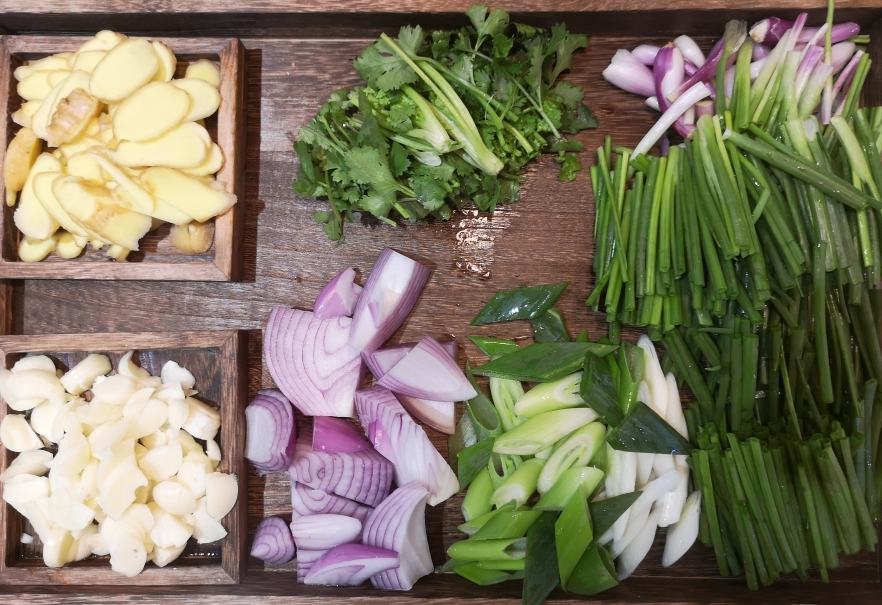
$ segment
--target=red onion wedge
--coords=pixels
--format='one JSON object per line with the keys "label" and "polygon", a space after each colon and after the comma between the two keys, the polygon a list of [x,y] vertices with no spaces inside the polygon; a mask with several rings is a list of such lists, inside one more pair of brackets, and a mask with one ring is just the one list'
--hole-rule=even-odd
{"label": "red onion wedge", "polygon": [[690,77],[668,95],[668,100],[672,102],[697,84],[710,78],[716,73],[717,65],[722,58],[727,40],[730,42],[731,54],[728,61],[733,62],[737,56],[737,51],[747,36],[746,25],[743,21],[734,20],[727,23],[724,37],[719,40],[707,55],[705,63]]}
{"label": "red onion wedge", "polygon": [[609,66],[602,72],[602,76],[613,85],[625,91],[647,97],[654,95],[654,85],[653,74],[651,70],[625,50],[621,49],[615,54]]}
{"label": "red onion wedge", "polygon": [[329,494],[292,481],[291,497],[292,501],[292,518],[321,514],[338,514],[353,517],[364,523],[372,508],[347,499]]}
{"label": "red onion wedge", "polygon": [[400,394],[437,401],[463,401],[475,397],[477,393],[459,366],[439,343],[430,336],[426,336],[393,367],[378,380],[379,385]]}
{"label": "red onion wedge", "polygon": [[298,440],[289,472],[292,480],[318,490],[372,506],[376,506],[388,495],[394,473],[392,463],[372,448],[348,453],[331,453],[315,451],[304,440]]}
{"label": "red onion wedge", "polygon": [[298,549],[297,554],[297,583],[304,583],[307,575],[311,568],[320,558],[326,554],[327,550],[316,550]]}
{"label": "red onion wedge", "polygon": [[373,576],[399,566],[399,560],[398,553],[387,549],[360,544],[346,544],[331,549],[312,565],[303,582],[308,585],[347,586],[358,586]]}
{"label": "red onion wedge", "polygon": [[389,390],[377,386],[356,392],[356,407],[360,421],[368,436],[381,434],[385,442],[377,448],[382,454],[384,450],[389,451],[395,470],[395,482],[399,485],[417,481],[429,491],[428,505],[434,506],[459,491],[459,484],[456,477],[445,460],[434,447],[424,431],[410,416]]}
{"label": "red onion wedge", "polygon": [[270,517],[262,520],[257,527],[250,555],[269,563],[276,564],[286,563],[294,557],[295,551],[295,546],[291,531],[283,520],[277,517]]}
{"label": "red onion wedge", "polygon": [[295,440],[295,420],[291,404],[280,392],[268,389],[259,391],[258,396],[245,408],[246,428],[246,447],[245,456],[261,473],[280,472],[288,468],[293,457]]}
{"label": "red onion wedge", "polygon": [[338,453],[351,453],[370,448],[370,444],[355,426],[345,419],[330,417],[317,416],[313,419],[312,440],[312,450],[331,454]]}
{"label": "red onion wedge", "polygon": [[[775,17],[771,17],[755,23],[750,29],[750,35],[757,43],[771,45],[778,43],[784,34],[794,26],[794,22]],[[852,22],[847,22],[834,25],[831,30],[832,44],[843,41],[860,33],[860,26]],[[813,27],[807,27],[802,30],[796,42],[809,42],[819,28]]]}
{"label": "red onion wedge", "polygon": [[404,485],[391,494],[386,500],[371,513],[365,523],[362,542],[367,545],[388,549],[399,553],[400,563],[398,567],[381,572],[371,577],[372,584],[377,588],[392,590],[410,590],[418,579],[433,572],[433,567],[425,527],[425,504],[429,495],[425,488],[414,480]]}
{"label": "red onion wedge", "polygon": [[396,398],[410,414],[432,428],[446,434],[451,435],[455,433],[455,403],[451,401],[441,402],[395,394]]}
{"label": "red onion wedge", "polygon": [[346,269],[336,276],[324,287],[316,299],[314,306],[315,317],[319,319],[330,319],[351,316],[363,288],[354,283],[356,275],[352,267]]}
{"label": "red onion wedge", "polygon": [[660,49],[660,47],[652,45],[640,45],[631,50],[631,56],[646,66],[650,67],[654,64],[655,58]]}
{"label": "red onion wedge", "polygon": [[350,417],[354,415],[353,396],[363,378],[363,366],[360,354],[348,344],[352,319],[340,318],[323,320],[317,319],[312,312],[277,307],[271,312],[264,337],[264,351],[269,371],[279,388],[303,414],[314,416],[333,416]]}
{"label": "red onion wedge", "polygon": [[335,514],[320,514],[293,519],[290,525],[290,532],[298,550],[327,550],[343,544],[347,544],[358,540],[362,532],[362,522],[356,518]]}
{"label": "red onion wedge", "polygon": [[371,353],[381,346],[403,323],[416,302],[429,276],[429,268],[386,247],[374,265],[368,278],[354,312],[349,340],[350,346],[364,353]]}
{"label": "red onion wedge", "polygon": [[[400,343],[402,344],[392,345],[378,349],[372,353],[363,355],[364,360],[366,365],[376,379],[380,378],[399,362],[409,352],[419,343]],[[439,343],[450,355],[455,361],[456,359],[458,346],[455,340],[440,342]]]}

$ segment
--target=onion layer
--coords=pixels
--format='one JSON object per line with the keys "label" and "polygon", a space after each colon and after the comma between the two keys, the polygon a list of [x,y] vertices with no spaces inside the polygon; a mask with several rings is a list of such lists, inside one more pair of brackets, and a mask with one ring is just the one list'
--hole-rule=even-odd
{"label": "onion layer", "polygon": [[368,515],[373,509],[369,507],[347,499],[326,493],[292,481],[291,499],[292,503],[292,518],[321,514],[338,514],[352,517],[364,523]]}
{"label": "onion layer", "polygon": [[387,549],[361,544],[346,544],[331,549],[312,565],[310,570],[306,575],[304,583],[308,585],[349,586],[359,586],[366,580],[379,573],[398,567],[399,563],[398,553]]}
{"label": "onion layer", "polygon": [[269,371],[279,388],[303,414],[315,416],[338,416],[345,417],[354,415],[353,396],[363,377],[363,367],[359,352],[348,345],[351,322],[350,318],[317,319],[312,312],[277,307],[271,312],[264,338],[264,351]]}
{"label": "onion layer", "polygon": [[364,353],[372,353],[390,337],[404,321],[416,302],[429,276],[429,268],[389,248],[385,248],[374,265],[364,287],[353,315],[352,326],[349,342],[352,347]]}
{"label": "onion layer", "polygon": [[258,396],[245,408],[246,426],[246,446],[245,457],[254,464],[257,469],[263,473],[270,472],[280,472],[286,470],[291,462],[294,450],[295,424],[293,410],[289,401],[278,391],[268,389],[259,391]]}
{"label": "onion layer", "polygon": [[416,424],[391,392],[379,386],[356,392],[356,406],[360,421],[369,438],[381,436],[389,442],[376,448],[382,453],[390,448],[393,455],[391,460],[395,469],[395,482],[399,485],[417,481],[429,491],[428,503],[433,506],[444,501],[459,490],[459,484],[456,477],[445,460],[434,447],[422,428]]}
{"label": "onion layer", "polygon": [[312,450],[329,453],[349,453],[366,449],[371,446],[363,437],[361,433],[356,427],[346,420],[339,418],[317,416],[313,418],[312,441]]}
{"label": "onion layer", "polygon": [[451,435],[455,433],[455,403],[451,401],[443,402],[411,397],[395,393],[396,398],[409,413],[432,428],[446,434]]}
{"label": "onion layer", "polygon": [[273,564],[287,563],[294,557],[295,547],[291,532],[285,522],[277,517],[270,517],[262,520],[256,530],[250,555]]}
{"label": "onion layer", "polygon": [[322,290],[316,299],[313,311],[317,319],[328,319],[351,316],[354,310],[363,287],[353,283],[356,275],[352,267],[346,269],[332,279]]}
{"label": "onion layer", "polygon": [[327,551],[325,550],[316,550],[298,549],[297,554],[297,583],[304,583],[305,579],[311,568]]}
{"label": "onion layer", "polygon": [[362,522],[356,518],[335,514],[321,514],[295,518],[290,525],[290,531],[298,550],[326,550],[358,540],[362,532]]}
{"label": "onion layer", "polygon": [[399,552],[400,563],[398,567],[381,572],[371,577],[372,584],[377,588],[392,590],[410,590],[418,579],[433,572],[433,567],[425,527],[425,504],[429,494],[422,485],[414,481],[400,487],[370,514],[364,526],[363,539],[364,544]]}
{"label": "onion layer", "polygon": [[388,495],[394,471],[392,464],[375,450],[369,449],[346,453],[331,453],[314,451],[305,441],[298,441],[295,450],[294,458],[289,470],[292,480],[323,492],[336,495],[371,506],[376,506]]}
{"label": "onion layer", "polygon": [[[419,343],[404,343],[385,347],[378,349],[372,353],[363,355],[365,363],[375,378],[379,379],[391,369],[409,353]],[[456,340],[450,341],[438,342],[450,355],[456,361],[457,345]]]}
{"label": "onion layer", "polygon": [[439,343],[430,336],[426,336],[393,367],[378,380],[379,385],[397,393],[413,397],[428,399],[435,401],[463,401],[475,397],[477,393],[459,366]]}

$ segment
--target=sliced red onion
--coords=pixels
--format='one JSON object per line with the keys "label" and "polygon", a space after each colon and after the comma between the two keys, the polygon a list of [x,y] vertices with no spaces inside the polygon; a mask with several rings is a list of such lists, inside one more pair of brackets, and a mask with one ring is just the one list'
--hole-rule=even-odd
{"label": "sliced red onion", "polygon": [[395,491],[369,515],[364,527],[363,540],[364,544],[399,552],[400,563],[398,567],[381,572],[371,577],[371,582],[377,588],[392,590],[410,590],[418,579],[433,572],[433,567],[425,527],[425,505],[429,495],[424,487],[415,481],[406,484]]}
{"label": "sliced red onion", "polygon": [[304,583],[306,577],[313,565],[327,553],[327,550],[314,550],[298,549],[297,554],[297,583]]}
{"label": "sliced red onion", "polygon": [[691,77],[698,69],[698,67],[690,61],[684,61],[684,72],[686,77]]}
{"label": "sliced red onion", "polygon": [[264,337],[264,352],[269,372],[280,389],[303,414],[314,416],[335,416],[350,417],[354,415],[353,399],[354,393],[363,380],[363,366],[360,353],[349,345],[350,328],[354,320],[345,317],[323,320],[316,318],[312,312],[277,307],[271,312]]}
{"label": "sliced red onion", "polygon": [[455,431],[455,403],[451,401],[441,402],[395,394],[396,398],[411,415],[434,429],[451,436]]}
{"label": "sliced red onion", "polygon": [[757,61],[766,57],[770,54],[771,48],[763,44],[755,43],[752,52],[752,60]]}
{"label": "sliced red onion", "polygon": [[660,111],[660,108],[658,98],[655,96],[650,96],[645,101],[645,105],[657,111]]}
{"label": "sliced red onion", "polygon": [[695,111],[695,121],[697,122],[699,118],[703,115],[713,115],[715,111],[713,101],[704,100],[700,101],[694,105]]}
{"label": "sliced red onion", "polygon": [[[379,379],[400,361],[409,352],[419,343],[403,343],[384,347],[378,349],[372,353],[363,355],[365,363],[375,378]],[[438,342],[450,355],[456,361],[457,345],[456,340],[450,341]]]}
{"label": "sliced red onion", "polygon": [[825,52],[823,48],[816,46],[809,46],[806,50],[796,74],[796,92],[797,98],[802,94],[812,72],[819,61],[823,59]]}
{"label": "sliced red onion", "polygon": [[378,384],[395,392],[410,396],[438,401],[464,401],[475,397],[477,393],[457,363],[444,348],[432,337],[426,336],[394,366],[378,379]]}
{"label": "sliced red onion", "polygon": [[356,273],[351,267],[344,270],[330,281],[322,290],[316,299],[314,306],[315,317],[319,319],[328,319],[351,316],[363,288],[354,283]]}
{"label": "sliced red onion", "polygon": [[281,564],[289,562],[295,555],[295,544],[290,530],[285,522],[277,517],[270,517],[262,520],[256,530],[250,555],[272,564]]}
{"label": "sliced red onion", "polygon": [[293,457],[295,438],[295,420],[291,404],[280,392],[268,389],[259,391],[258,396],[245,408],[246,428],[246,445],[245,456],[261,473],[280,472],[288,468]]}
{"label": "sliced red onion", "polygon": [[317,416],[313,418],[312,441],[312,449],[317,452],[334,453],[349,453],[370,448],[370,443],[366,441],[359,430],[347,420],[339,418]]}
{"label": "sliced red onion", "polygon": [[660,47],[652,45],[640,45],[631,50],[631,56],[641,63],[647,66],[651,66],[654,64],[656,56],[660,49]]}
{"label": "sliced red onion", "polygon": [[445,460],[434,447],[424,431],[410,416],[398,401],[393,393],[382,387],[376,387],[356,392],[356,407],[361,424],[371,440],[371,433],[383,432],[388,440],[388,445],[382,445],[378,450],[390,448],[394,455],[395,481],[398,486],[417,481],[429,491],[428,503],[433,506],[445,500],[459,491],[459,484],[456,477]]}
{"label": "sliced red onion", "polygon": [[626,50],[619,50],[608,67],[602,72],[602,76],[610,83],[625,91],[647,97],[654,94],[654,80],[652,72],[642,63],[633,57]]}
{"label": "sliced red onion", "polygon": [[327,550],[342,544],[347,544],[358,540],[362,532],[362,522],[355,518],[337,514],[319,514],[308,516],[302,516],[293,520],[290,525],[290,533],[298,550]]}
{"label": "sliced red onion", "polygon": [[364,353],[371,353],[381,346],[402,324],[416,302],[429,276],[429,268],[389,248],[384,248],[372,269],[354,312],[349,340],[351,346]]}
{"label": "sliced red onion", "polygon": [[399,567],[399,560],[398,553],[387,549],[361,544],[346,544],[331,549],[312,565],[303,582],[308,585],[347,586],[358,586],[379,573]]}
{"label": "sliced red onion", "polygon": [[668,95],[668,100],[673,101],[697,84],[712,77],[716,73],[717,65],[721,59],[724,52],[726,39],[730,40],[731,54],[728,60],[733,62],[737,56],[737,52],[747,35],[744,22],[735,20],[727,22],[725,35],[715,45],[707,56],[705,63],[690,77],[683,82],[678,88]]}
{"label": "sliced red onion", "polygon": [[857,51],[852,57],[848,64],[842,71],[837,78],[832,91],[832,95],[834,100],[848,83],[852,80],[857,67],[863,54],[863,51]]}
{"label": "sliced red onion", "polygon": [[[751,37],[758,43],[762,44],[773,45],[779,42],[784,33],[793,27],[794,22],[775,17],[771,17],[760,21],[753,25],[750,30]],[[832,43],[844,41],[860,33],[860,26],[852,22],[847,22],[834,25],[831,30]],[[806,42],[810,40],[819,28],[811,27],[803,29],[796,42]]]}
{"label": "sliced red onion", "polygon": [[375,450],[367,449],[346,453],[333,453],[314,451],[306,441],[298,440],[289,472],[292,480],[318,490],[371,506],[376,506],[388,495],[394,472],[392,464]]}
{"label": "sliced red onion", "polygon": [[681,52],[684,59],[689,61],[697,67],[701,67],[704,63],[706,59],[703,53],[696,42],[690,37],[685,35],[681,35],[674,40],[673,42]]}
{"label": "sliced red onion", "polygon": [[339,514],[355,518],[363,523],[373,509],[353,501],[323,492],[292,481],[292,518],[321,514]]}

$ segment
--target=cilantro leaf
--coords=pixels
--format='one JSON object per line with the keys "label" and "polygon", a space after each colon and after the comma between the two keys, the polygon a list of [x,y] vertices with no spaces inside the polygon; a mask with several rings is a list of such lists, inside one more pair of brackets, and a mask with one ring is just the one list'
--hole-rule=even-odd
{"label": "cilantro leaf", "polygon": [[582,168],[576,155],[572,154],[567,154],[554,160],[558,163],[562,165],[558,177],[560,181],[570,181],[575,180],[578,171]]}
{"label": "cilantro leaf", "polygon": [[368,101],[366,95],[362,94],[360,102],[364,109],[364,115],[362,124],[357,135],[356,140],[359,145],[373,147],[379,150],[383,153],[388,153],[389,143],[385,136],[380,130],[380,127]]}
{"label": "cilantro leaf", "polygon": [[337,241],[342,240],[342,226],[339,219],[332,212],[317,212],[314,216],[314,221],[318,224],[323,225],[323,230],[331,241]]}
{"label": "cilantro leaf", "polygon": [[563,40],[556,46],[555,55],[556,53],[554,68],[547,80],[551,83],[564,71],[570,69],[572,64],[572,56],[575,51],[580,48],[586,48],[588,43],[587,35],[567,34]]}
{"label": "cilantro leaf", "polygon": [[514,23],[515,26],[518,33],[519,34],[528,38],[532,38],[544,30],[538,28],[524,24],[518,23]]}
{"label": "cilantro leaf", "polygon": [[572,111],[577,108],[584,98],[584,92],[580,86],[576,86],[566,81],[559,81],[551,92],[560,97],[564,107]]}
{"label": "cilantro leaf", "polygon": [[372,191],[359,199],[358,204],[361,208],[378,218],[386,216],[392,208],[394,200],[390,199],[376,191]]}
{"label": "cilantro leaf", "polygon": [[401,176],[405,171],[409,167],[410,163],[407,150],[399,143],[396,141],[392,143],[390,155],[390,167],[393,174],[397,177]]}
{"label": "cilantro leaf", "polygon": [[404,26],[399,30],[398,43],[401,48],[411,56],[417,55],[425,40],[425,34],[420,26]]}
{"label": "cilantro leaf", "polygon": [[477,41],[475,45],[475,50],[479,49],[485,37],[492,37],[503,32],[509,24],[509,16],[504,10],[498,9],[493,9],[487,14],[487,5],[472,5],[466,12],[477,33]]}
{"label": "cilantro leaf", "polygon": [[563,139],[553,142],[547,150],[554,152],[581,151],[584,146],[582,142],[577,140],[568,140]]}
{"label": "cilantro leaf", "polygon": [[509,37],[502,34],[498,34],[493,37],[493,58],[503,58],[507,57],[514,44],[513,40]]}
{"label": "cilantro leaf", "polygon": [[451,38],[453,32],[437,30],[432,32],[431,37],[432,37],[431,50],[433,58],[438,59],[450,52]]}
{"label": "cilantro leaf", "polygon": [[448,191],[443,187],[439,181],[426,175],[411,177],[408,182],[414,191],[418,200],[426,210],[431,211],[439,209],[444,203]]}
{"label": "cilantro leaf", "polygon": [[543,45],[541,40],[535,40],[528,44],[527,48],[528,56],[528,69],[526,73],[525,79],[529,88],[533,90],[537,97],[541,99],[542,79],[542,71],[545,58],[543,51]]}
{"label": "cilantro leaf", "polygon": [[359,75],[372,87],[387,91],[399,88],[403,85],[416,82],[419,78],[410,66],[399,56],[391,51],[385,41],[381,40],[363,50],[359,58],[354,62],[354,66]]}
{"label": "cilantro leaf", "polygon": [[391,205],[395,199],[395,193],[399,187],[389,168],[387,157],[374,148],[368,147],[357,147],[348,151],[345,155],[345,162],[352,180],[362,185],[373,187],[380,196]]}
{"label": "cilantro leaf", "polygon": [[473,197],[475,204],[481,211],[491,211],[495,210],[497,204],[500,196],[501,189],[499,181],[495,176],[485,174],[481,180],[481,184],[483,191],[479,194]]}
{"label": "cilantro leaf", "polygon": [[561,131],[570,134],[575,134],[582,130],[590,128],[596,128],[598,124],[597,120],[593,116],[589,108],[582,103],[575,112],[564,112],[562,119]]}

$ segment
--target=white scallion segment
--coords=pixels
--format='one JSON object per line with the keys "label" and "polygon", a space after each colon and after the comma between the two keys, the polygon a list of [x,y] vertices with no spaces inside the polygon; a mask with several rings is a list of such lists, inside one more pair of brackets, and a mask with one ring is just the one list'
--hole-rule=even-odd
{"label": "white scallion segment", "polygon": [[710,89],[700,82],[693,86],[673,102],[635,148],[633,158],[647,153],[664,135],[671,126],[691,107],[700,101],[710,96]]}
{"label": "white scallion segment", "polygon": [[664,373],[662,370],[658,355],[654,345],[647,335],[642,335],[638,340],[638,346],[643,349],[646,354],[643,356],[644,362],[644,380],[649,388],[649,392],[651,400],[648,404],[657,413],[663,418],[665,417],[668,403],[668,391]]}
{"label": "white scallion segment", "polygon": [[682,35],[674,39],[674,43],[681,52],[684,58],[692,63],[699,68],[704,65],[706,59],[696,42],[691,37],[684,35]]}
{"label": "white scallion segment", "polygon": [[686,500],[682,513],[678,522],[668,528],[662,564],[665,568],[672,565],[684,555],[694,543],[698,536],[701,506],[701,492],[696,489]]}
{"label": "white scallion segment", "polygon": [[650,514],[645,523],[637,535],[624,550],[619,557],[617,563],[617,575],[620,582],[629,577],[637,568],[648,553],[652,545],[656,533],[659,511],[655,510]]}
{"label": "white scallion segment", "polygon": [[541,472],[546,463],[544,460],[535,458],[525,462],[503,483],[493,493],[491,500],[497,508],[514,501],[516,506],[524,505],[536,490],[537,483]]}
{"label": "white scallion segment", "polygon": [[[688,491],[689,468],[686,462],[687,457],[682,455],[672,456],[662,456],[656,455],[656,464],[661,458],[670,460],[674,469],[681,474],[682,478],[675,488],[664,495],[659,502],[659,507],[661,511],[659,522],[659,527],[667,527],[679,521]],[[672,373],[667,373],[666,378],[668,389],[668,407],[665,420],[685,438],[689,439],[687,426],[680,400],[676,380]],[[657,467],[656,471],[660,477],[661,473]]]}
{"label": "white scallion segment", "polygon": [[[622,536],[614,541],[610,553],[614,558],[621,554],[638,535],[642,527],[642,520],[652,505],[680,482],[682,477],[676,470],[672,470],[667,473],[651,481],[642,489],[642,493],[630,508],[630,514],[626,529]],[[655,511],[660,515],[662,510],[656,504]]]}
{"label": "white scallion segment", "polygon": [[587,465],[604,442],[606,431],[604,425],[598,422],[592,422],[576,431],[559,445],[548,459],[540,474],[537,487],[540,494],[544,494],[552,488],[563,472],[569,469]]}
{"label": "white scallion segment", "polygon": [[[633,492],[636,484],[637,470],[637,454],[615,450],[607,444],[608,452],[608,472],[605,482],[605,490],[608,497],[612,497]],[[617,536],[619,540],[624,534],[630,512],[626,510],[611,528],[614,540]]]}

